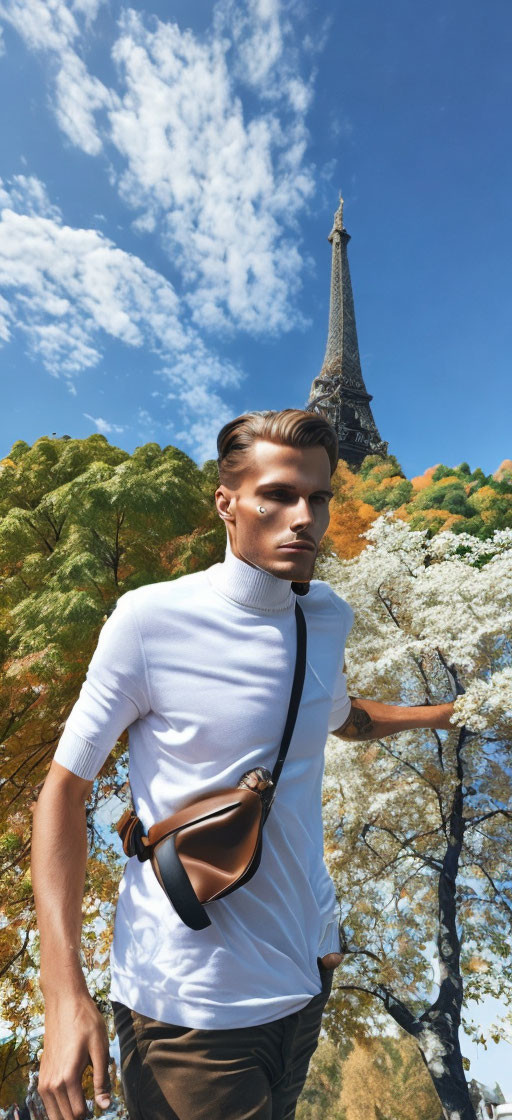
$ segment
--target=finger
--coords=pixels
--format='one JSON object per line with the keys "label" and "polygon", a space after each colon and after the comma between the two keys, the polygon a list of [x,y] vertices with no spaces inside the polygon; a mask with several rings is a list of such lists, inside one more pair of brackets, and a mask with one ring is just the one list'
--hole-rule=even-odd
{"label": "finger", "polygon": [[80,1077],[80,1078],[69,1083],[67,1087],[67,1092],[73,1120],[82,1120],[89,1115],[87,1101],[86,1101]]}
{"label": "finger", "polygon": [[86,1113],[85,1106],[83,1110],[74,1114],[69,1100],[67,1087],[64,1083],[62,1086],[54,1090],[54,1095],[57,1106],[59,1110],[59,1120],[61,1116],[63,1120],[84,1120]]}
{"label": "finger", "polygon": [[49,1120],[62,1120],[62,1116],[60,1110],[52,1092],[49,1090],[43,1090],[39,1089],[38,1092],[47,1114]]}
{"label": "finger", "polygon": [[55,1093],[48,1089],[39,1092],[39,1094],[43,1103],[49,1120],[63,1120],[63,1116]]}
{"label": "finger", "polygon": [[100,1108],[107,1108],[111,1102],[111,1086],[109,1074],[109,1050],[108,1041],[105,1027],[105,1037],[102,1039],[95,1039],[90,1046],[90,1056],[93,1069],[94,1098]]}
{"label": "finger", "polygon": [[87,1104],[81,1082],[81,1075],[79,1074],[75,1077],[71,1076],[67,1083],[63,1080],[59,1085],[55,1084],[50,1088],[43,1090],[39,1089],[39,1094],[47,1112],[49,1120],[83,1120],[88,1114]]}

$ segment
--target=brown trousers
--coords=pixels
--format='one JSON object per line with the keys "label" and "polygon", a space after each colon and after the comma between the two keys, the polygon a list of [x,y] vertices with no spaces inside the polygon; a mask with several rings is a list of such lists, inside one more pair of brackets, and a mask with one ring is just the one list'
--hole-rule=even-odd
{"label": "brown trousers", "polygon": [[195,1029],[163,1023],[142,1015],[112,1000],[116,1030],[120,1044],[122,1088],[130,1120],[277,1120],[293,1120],[298,1098],[305,1082],[310,1059],[317,1046],[324,1008],[331,991],[333,970],[323,968],[318,960],[323,989],[302,1009],[277,1020],[254,1027],[223,1029]]}

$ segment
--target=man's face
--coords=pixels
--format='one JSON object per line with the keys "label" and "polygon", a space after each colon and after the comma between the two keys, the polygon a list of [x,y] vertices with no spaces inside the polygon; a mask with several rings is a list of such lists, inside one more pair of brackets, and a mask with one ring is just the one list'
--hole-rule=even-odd
{"label": "man's face", "polygon": [[[218,512],[227,523],[232,552],[239,558],[286,580],[301,582],[311,580],[320,542],[329,524],[330,464],[327,452],[321,445],[308,448],[288,447],[265,440],[257,440],[247,454],[243,476],[236,491],[221,484],[215,494]],[[262,506],[267,512],[258,513],[258,506]]]}

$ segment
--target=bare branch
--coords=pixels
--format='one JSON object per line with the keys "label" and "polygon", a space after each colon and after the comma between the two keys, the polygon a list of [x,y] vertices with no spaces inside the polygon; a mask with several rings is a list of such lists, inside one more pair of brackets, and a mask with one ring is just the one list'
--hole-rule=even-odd
{"label": "bare branch", "polygon": [[512,812],[508,810],[499,808],[488,812],[479,817],[469,818],[465,818],[465,824],[466,828],[472,827],[481,823],[498,815],[503,815],[508,819],[512,819]]}
{"label": "bare branch", "polygon": [[417,833],[410,839],[400,836],[387,826],[376,824],[372,824],[367,827],[373,827],[390,835],[399,844],[408,848],[416,858],[439,873],[442,869],[442,864],[437,860],[422,853],[417,851],[413,846],[412,841],[418,839],[431,835],[435,835],[438,830],[428,830],[424,832]]}
{"label": "bare branch", "polygon": [[435,794],[439,809],[443,830],[446,831],[446,826],[447,822],[440,793],[436,785],[423,774],[421,770],[408,760],[396,752],[385,742],[379,740],[379,742],[387,753],[401,763],[407,768],[414,772]]}
{"label": "bare branch", "polygon": [[24,953],[27,947],[29,940],[29,935],[33,926],[29,926],[26,932],[24,941],[22,945],[16,953],[4,966],[0,971],[0,978],[9,972],[16,960],[20,958]]}
{"label": "bare branch", "polygon": [[420,1022],[403,1001],[394,996],[391,991],[381,985],[371,988],[367,988],[361,985],[342,984],[333,987],[333,991],[358,991],[364,994],[372,996],[378,999],[382,1002],[386,1009],[399,1025],[414,1037],[420,1032],[421,1028]]}

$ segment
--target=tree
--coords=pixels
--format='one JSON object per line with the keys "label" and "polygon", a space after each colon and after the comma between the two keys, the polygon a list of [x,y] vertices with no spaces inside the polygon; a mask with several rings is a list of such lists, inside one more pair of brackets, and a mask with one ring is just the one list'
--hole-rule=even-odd
{"label": "tree", "polygon": [[[512,724],[512,530],[497,531],[485,543],[467,534],[416,532],[388,513],[367,530],[368,547],[353,560],[324,559],[321,573],[356,610],[347,648],[350,693],[396,703],[434,703],[456,696],[454,732],[408,732],[359,745],[330,739],[325,791],[326,856],[339,893],[344,960],[327,1017],[332,1037],[351,1020],[352,1030],[367,1031],[379,1005],[415,1040],[449,1120],[474,1120],[458,1038],[465,998],[480,999],[490,992],[510,1001],[512,900],[510,855],[512,776],[509,747]],[[479,1037],[478,1025],[466,1025]]]}
{"label": "tree", "polygon": [[31,1060],[30,1048],[26,1039],[19,1040],[15,1034],[0,1041],[0,1108],[8,1108],[14,1100],[22,1100],[27,1083]]}
{"label": "tree", "polygon": [[343,1061],[350,1049],[350,1043],[338,1040],[336,1044],[326,1037],[321,1037],[311,1060],[306,1081],[298,1102],[296,1112],[296,1120],[346,1120],[345,1113],[339,1101],[342,1084],[343,1070]]}
{"label": "tree", "polygon": [[[123,592],[144,583],[170,579],[222,559],[226,531],[215,513],[213,464],[205,464],[204,472],[181,450],[149,443],[130,455],[98,435],[82,440],[41,439],[30,446],[18,440],[0,467],[0,740],[2,747],[0,795],[0,873],[3,879],[0,923],[1,1016],[16,1025],[18,1037],[34,1052],[30,1025],[41,1017],[42,1007],[38,984],[38,944],[29,865],[31,810],[43,782],[66,719],[80,689],[103,622]],[[122,796],[126,780],[126,738],[123,734],[99,776],[87,808],[90,848],[84,905],[83,957],[90,989],[101,1005],[108,989],[108,959],[115,894],[122,864],[103,816],[110,797]]]}
{"label": "tree", "polygon": [[351,1052],[343,1064],[341,1076],[342,1086],[339,1100],[347,1120],[439,1120],[439,1104],[437,1096],[415,1049],[406,1036],[396,1039],[386,1037],[356,1041]]}
{"label": "tree", "polygon": [[384,458],[367,455],[358,471],[353,469],[341,459],[333,478],[334,497],[331,507],[331,523],[327,543],[344,559],[358,555],[365,546],[364,532],[382,511],[394,510],[397,517],[409,523],[413,529],[427,530],[430,536],[440,531],[467,532],[488,540],[496,529],[512,527],[512,474],[509,461],[505,460],[493,475],[486,476],[479,468],[472,472],[465,461],[455,468],[439,464],[411,480],[406,479],[396,458],[391,455]]}
{"label": "tree", "polygon": [[359,554],[367,543],[363,535],[365,531],[373,522],[377,515],[373,506],[361,500],[355,493],[357,478],[346,463],[340,461],[331,481],[334,495],[331,505],[328,534],[323,543],[323,551],[328,552],[334,548],[338,555],[344,558],[350,558]]}
{"label": "tree", "polygon": [[440,1111],[438,1098],[414,1044],[408,1036],[401,1032],[394,1037],[387,1036],[362,1038],[335,1044],[331,1039],[322,1036],[310,1064],[307,1080],[297,1106],[297,1120],[439,1120]]}

